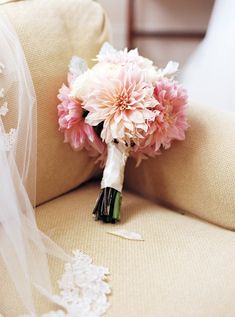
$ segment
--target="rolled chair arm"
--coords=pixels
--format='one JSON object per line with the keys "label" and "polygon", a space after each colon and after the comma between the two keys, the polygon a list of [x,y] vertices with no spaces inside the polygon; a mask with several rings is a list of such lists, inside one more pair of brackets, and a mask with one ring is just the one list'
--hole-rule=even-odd
{"label": "rolled chair arm", "polygon": [[186,140],[182,142],[174,142],[170,150],[164,152],[155,158],[147,160],[141,163],[140,167],[136,168],[133,160],[129,161],[126,171],[126,188],[146,197],[175,209],[190,213],[217,225],[230,229],[235,230],[235,114],[219,111],[213,108],[209,108],[195,105],[189,107],[189,119],[190,127],[186,135]]}

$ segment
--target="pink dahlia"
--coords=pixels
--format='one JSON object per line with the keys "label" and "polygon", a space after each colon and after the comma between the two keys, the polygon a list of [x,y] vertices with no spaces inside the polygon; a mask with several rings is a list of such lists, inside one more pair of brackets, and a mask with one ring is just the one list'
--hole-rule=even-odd
{"label": "pink dahlia", "polygon": [[164,78],[157,82],[154,89],[154,96],[158,102],[153,110],[158,112],[158,115],[152,120],[148,120],[148,129],[144,137],[140,142],[140,144],[135,146],[131,155],[138,159],[138,165],[142,159],[149,156],[152,157],[160,153],[160,148],[168,149],[171,145],[172,140],[185,140],[185,131],[189,126],[187,122],[186,112],[187,102],[187,96],[186,92],[177,82]]}
{"label": "pink dahlia", "polygon": [[106,43],[101,50],[97,57],[98,61],[101,62],[116,64],[121,64],[121,65],[125,64],[130,63],[136,64],[143,67],[150,67],[154,64],[153,63],[152,61],[139,55],[138,50],[137,48],[129,51],[126,48],[123,50],[118,51],[114,49],[111,45]]}
{"label": "pink dahlia", "polygon": [[144,81],[140,70],[132,65],[123,65],[118,72],[115,72],[115,76],[107,78],[105,75],[100,77],[91,94],[88,95],[83,104],[83,107],[89,112],[86,118],[86,122],[94,127],[103,121],[103,129],[100,137],[108,144],[114,139],[116,139],[121,142],[131,144],[133,141],[138,143],[138,139],[142,137],[142,134],[148,130],[148,120],[154,120],[156,114],[150,110],[157,104],[157,101],[153,95],[153,87],[145,82]]}
{"label": "pink dahlia", "polygon": [[[101,140],[96,133],[93,127],[86,123],[83,116],[83,110],[80,102],[70,97],[70,93],[71,91],[70,87],[63,85],[59,92],[58,99],[62,102],[57,106],[59,119],[58,120],[60,130],[64,132],[64,142],[69,143],[74,150],[80,150],[84,148],[87,150],[89,155],[95,157],[100,157],[97,159],[103,161],[105,158],[106,146]],[[71,77],[69,77],[69,82]]]}

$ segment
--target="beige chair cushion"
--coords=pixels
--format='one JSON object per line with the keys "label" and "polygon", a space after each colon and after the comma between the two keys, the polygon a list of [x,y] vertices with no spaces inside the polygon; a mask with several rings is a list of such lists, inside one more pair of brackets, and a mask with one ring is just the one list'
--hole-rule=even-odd
{"label": "beige chair cushion", "polygon": [[[78,248],[92,257],[95,264],[107,266],[110,270],[109,282],[112,288],[112,293],[110,297],[111,307],[105,316],[110,317],[183,317],[234,317],[235,305],[235,236],[233,232],[218,227],[192,217],[180,214],[159,206],[135,195],[125,192],[123,201],[122,222],[117,225],[107,225],[94,221],[91,214],[99,189],[99,184],[90,184],[68,194],[44,204],[37,208],[37,222],[42,230],[69,252]],[[107,230],[123,228],[141,233],[146,241],[142,242],[130,241],[107,234]],[[9,297],[10,303],[5,317],[13,317],[16,310],[13,298]],[[59,274],[58,262],[52,264],[54,279],[58,278]],[[41,309],[46,307],[41,302]]]}
{"label": "beige chair cushion", "polygon": [[66,80],[68,63],[73,55],[79,55],[91,65],[91,59],[95,57],[102,44],[107,38],[106,16],[98,3],[90,0],[31,0],[13,2],[0,6],[0,10],[5,11],[18,34],[28,62],[35,87],[38,104],[38,153],[37,176],[37,200],[38,204],[57,196],[70,190],[89,178],[94,170],[93,160],[88,158],[86,152],[73,152],[68,144],[63,144],[63,135],[58,131],[57,116],[57,91]]}
{"label": "beige chair cushion", "polygon": [[219,111],[211,108],[195,105],[191,105],[189,111],[189,122],[191,126],[186,135],[186,140],[183,142],[175,142],[170,150],[166,151],[161,155],[143,162],[137,170],[134,162],[129,161],[126,172],[126,186],[133,191],[153,200],[168,206],[191,213],[208,221],[230,229],[235,230],[235,114]]}

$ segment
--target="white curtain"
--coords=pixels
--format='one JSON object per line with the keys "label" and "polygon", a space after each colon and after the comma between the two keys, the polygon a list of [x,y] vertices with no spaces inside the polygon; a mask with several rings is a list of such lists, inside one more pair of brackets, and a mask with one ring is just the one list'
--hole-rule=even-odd
{"label": "white curtain", "polygon": [[205,39],[203,40],[182,71],[181,78],[182,83],[188,90],[190,100],[194,101],[201,104],[216,107],[228,111],[235,111],[234,85],[235,85],[235,0],[216,0],[211,17]]}

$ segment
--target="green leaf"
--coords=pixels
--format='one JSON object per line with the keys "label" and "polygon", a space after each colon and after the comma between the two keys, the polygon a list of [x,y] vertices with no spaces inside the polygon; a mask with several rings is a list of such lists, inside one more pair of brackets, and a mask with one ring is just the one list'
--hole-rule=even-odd
{"label": "green leaf", "polygon": [[120,220],[120,216],[121,202],[122,199],[121,194],[120,192],[117,192],[115,198],[113,213],[113,218],[117,220]]}

